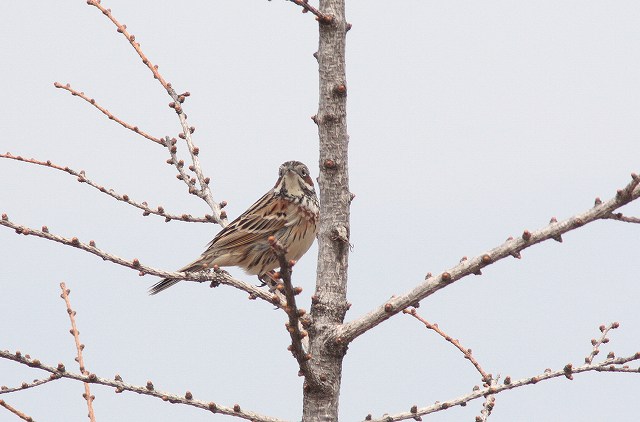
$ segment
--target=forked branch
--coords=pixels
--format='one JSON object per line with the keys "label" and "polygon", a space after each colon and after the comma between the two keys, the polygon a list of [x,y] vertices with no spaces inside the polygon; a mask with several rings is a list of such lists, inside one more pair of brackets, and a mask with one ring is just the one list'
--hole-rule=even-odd
{"label": "forked branch", "polygon": [[[640,351],[626,357],[616,358],[611,352],[604,361],[597,363],[590,362],[576,368],[570,363],[559,370],[553,371],[549,369],[540,374],[514,381],[508,375],[501,384],[492,381],[489,385],[485,384],[485,388],[474,387],[472,392],[463,396],[421,408],[415,405],[407,412],[402,412],[391,415],[387,414],[380,418],[374,418],[368,415],[364,421],[383,422],[391,422],[412,419],[420,421],[422,416],[444,410],[456,406],[464,405],[469,402],[484,397],[486,398],[504,391],[509,390],[559,377],[563,377],[573,381],[573,374],[595,371],[600,372],[627,372],[640,373],[640,368],[630,368],[627,363],[640,360]],[[611,329],[619,327],[619,323],[613,323],[607,328],[601,325],[601,330],[605,334]],[[492,405],[490,401],[485,401],[485,411],[480,420],[490,412]],[[490,403],[487,409],[486,403]],[[599,342],[598,346],[603,343]]]}
{"label": "forked branch", "polygon": [[190,193],[194,193],[205,201],[211,209],[214,221],[223,227],[227,225],[226,216],[222,213],[220,204],[214,201],[209,185],[209,178],[204,176],[198,156],[200,149],[193,144],[192,135],[196,128],[187,124],[187,117],[183,109],[182,105],[190,93],[177,94],[170,83],[166,81],[159,71],[157,66],[152,63],[142,50],[139,42],[137,42],[135,36],[128,31],[126,25],[122,24],[115,18],[110,9],[104,8],[99,0],[87,0],[87,4],[95,7],[101,11],[116,27],[118,32],[122,34],[134,49],[143,62],[153,74],[154,78],[157,79],[173,100],[169,105],[176,113],[179,119],[182,129],[179,137],[185,140],[193,164],[190,168],[195,174],[199,184],[200,188]]}

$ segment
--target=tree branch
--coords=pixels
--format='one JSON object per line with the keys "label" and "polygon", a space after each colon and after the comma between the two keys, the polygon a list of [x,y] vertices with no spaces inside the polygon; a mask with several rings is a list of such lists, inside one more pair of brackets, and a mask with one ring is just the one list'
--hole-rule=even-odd
{"label": "tree branch", "polygon": [[182,104],[190,94],[189,91],[178,95],[171,85],[162,76],[158,70],[158,66],[153,64],[144,53],[136,40],[134,35],[128,32],[126,25],[120,23],[113,15],[110,9],[107,9],[102,6],[99,0],[87,0],[87,4],[95,7],[101,11],[116,27],[118,32],[123,34],[127,40],[145,64],[167,92],[173,100],[169,105],[177,114],[182,128],[182,133],[178,136],[186,141],[193,165],[189,168],[196,174],[200,187],[195,193],[207,203],[211,209],[214,221],[224,227],[228,224],[226,217],[222,214],[220,205],[213,198],[209,185],[209,178],[205,177],[202,171],[198,155],[200,150],[193,143],[191,134],[195,131],[195,127],[187,125],[187,117],[183,110]]}
{"label": "tree branch", "polygon": [[[442,337],[448,342],[455,346],[464,355],[465,359],[469,360],[475,368],[480,374],[485,387],[488,387],[497,385],[497,379],[494,379],[492,375],[486,372],[472,354],[472,350],[462,346],[458,339],[454,339],[449,335],[439,328],[438,324],[434,324],[430,323],[425,319],[418,315],[417,311],[414,307],[410,309],[404,309],[403,313],[413,316],[416,319],[424,324],[426,328],[434,331]],[[485,399],[480,416],[476,417],[476,422],[483,422],[487,420],[495,404],[495,399],[494,395],[488,395]]]}
{"label": "tree branch", "polygon": [[157,209],[153,209],[148,206],[147,202],[140,203],[132,199],[126,194],[121,195],[94,182],[86,177],[84,170],[76,171],[68,167],[64,167],[54,164],[50,160],[44,161],[37,160],[33,158],[24,158],[20,156],[15,156],[8,152],[5,154],[0,154],[0,158],[5,158],[47,167],[61,171],[77,177],[78,182],[84,183],[117,200],[124,202],[142,210],[144,217],[152,214],[164,217],[167,222],[174,220],[188,222],[204,222],[211,223],[215,221],[212,216],[207,214],[203,217],[193,217],[187,214],[178,215],[167,213],[162,206],[158,206]]}
{"label": "tree branch", "polygon": [[130,261],[102,250],[96,247],[96,243],[92,240],[88,244],[81,242],[76,236],[70,239],[50,233],[47,227],[43,226],[41,231],[10,222],[6,214],[2,214],[0,221],[0,226],[3,226],[14,229],[17,234],[30,235],[42,238],[80,249],[100,257],[105,261],[109,261],[122,266],[138,270],[140,277],[148,274],[166,278],[200,282],[211,281],[211,287],[216,287],[220,284],[228,285],[235,288],[249,293],[249,299],[254,299],[258,298],[280,307],[282,306],[278,297],[251,284],[234,278],[227,273],[221,270],[208,273],[204,272],[186,273],[165,271],[144,265],[136,258]]}
{"label": "tree branch", "polygon": [[16,387],[12,387],[2,386],[0,388],[0,394],[5,394],[23,390],[40,386],[49,382],[59,379],[60,377],[52,373],[48,378],[41,379],[39,380],[35,380],[29,383],[23,381],[20,386]]}
{"label": "tree branch", "polygon": [[96,108],[109,118],[124,127],[142,136],[147,139],[152,141],[160,145],[164,145],[164,143],[161,139],[148,134],[146,132],[142,131],[136,126],[127,123],[113,114],[108,110],[97,103],[95,99],[87,97],[84,92],[81,92],[74,89],[68,83],[64,85],[58,82],[54,82],[54,87],[65,90],[69,92],[74,96],[81,98]]}
{"label": "tree branch", "polygon": [[640,360],[640,351],[630,356],[622,358],[616,358],[608,359],[600,363],[593,364],[587,364],[577,367],[572,367],[571,364],[566,365],[563,369],[554,371],[548,370],[541,374],[515,381],[511,381],[507,376],[504,383],[499,385],[476,389],[472,392],[466,395],[450,400],[443,402],[437,402],[433,405],[422,408],[413,406],[409,412],[404,412],[391,415],[385,415],[379,418],[373,418],[369,415],[364,420],[368,422],[390,422],[411,419],[415,419],[421,416],[440,411],[456,406],[463,405],[473,400],[490,395],[497,394],[504,391],[528,385],[534,384],[554,378],[591,371],[606,372],[631,372],[640,373],[638,369],[633,370],[618,367],[632,361]]}
{"label": "tree branch", "polygon": [[114,380],[99,377],[95,374],[89,374],[87,375],[68,372],[62,364],[55,367],[41,363],[38,359],[33,359],[22,354],[21,352],[11,353],[5,350],[0,352],[0,358],[11,360],[27,366],[43,370],[51,373],[59,377],[71,379],[87,383],[99,384],[115,388],[117,394],[125,391],[129,391],[144,395],[155,397],[174,404],[182,404],[198,408],[225,415],[233,416],[252,421],[263,422],[282,422],[282,420],[275,418],[263,415],[250,411],[244,410],[237,404],[232,407],[228,407],[209,402],[202,401],[193,399],[193,395],[188,390],[184,396],[180,396],[173,394],[156,390],[152,382],[148,381],[146,386],[137,386],[123,382],[118,374]]}
{"label": "tree branch", "polygon": [[319,385],[320,381],[309,362],[312,357],[303,347],[302,340],[309,335],[305,330],[301,329],[301,319],[306,313],[306,311],[297,307],[295,296],[303,291],[300,287],[294,288],[291,281],[292,267],[296,261],[287,261],[286,256],[287,249],[277,241],[274,236],[270,236],[268,240],[279,261],[280,271],[274,278],[281,277],[282,283],[277,286],[277,290],[283,290],[286,298],[286,304],[282,309],[287,313],[289,321],[286,326],[291,338],[291,343],[289,349],[298,362],[300,369],[299,374],[304,375],[306,384],[311,388],[315,388]]}
{"label": "tree branch", "polygon": [[322,24],[331,24],[333,20],[333,16],[325,14],[321,12],[317,9],[309,4],[307,0],[287,0],[303,8],[302,12],[305,13],[309,12],[315,15],[318,22]]}
{"label": "tree branch", "polygon": [[472,354],[472,350],[462,346],[458,339],[454,339],[449,335],[439,328],[438,324],[434,324],[430,323],[425,319],[420,316],[415,308],[405,309],[402,312],[413,317],[424,324],[426,328],[434,331],[458,349],[464,355],[465,359],[469,360],[481,376],[482,382],[487,383],[491,382],[492,378],[492,375],[486,372]]}
{"label": "tree branch", "polygon": [[27,415],[21,411],[11,406],[3,400],[0,400],[0,405],[16,415],[22,419],[29,422],[33,422],[33,418]]}
{"label": "tree branch", "polygon": [[327,340],[342,345],[346,345],[360,335],[406,308],[415,304],[445,287],[460,279],[473,274],[480,275],[483,268],[509,256],[518,257],[521,251],[534,245],[550,239],[561,241],[561,235],[568,232],[600,219],[605,219],[615,210],[637,199],[640,195],[640,177],[632,173],[632,180],[625,188],[618,190],[615,197],[606,202],[596,201],[596,205],[591,209],[560,222],[552,222],[546,227],[533,232],[525,230],[521,237],[515,239],[511,238],[501,245],[492,249],[481,255],[469,260],[463,260],[459,264],[436,276],[428,276],[426,280],[410,291],[391,299],[376,309],[361,317],[348,323],[336,327]]}
{"label": "tree branch", "polygon": [[604,343],[608,343],[609,339],[606,336],[610,330],[619,328],[619,322],[614,322],[607,326],[601,325],[599,328],[602,333],[601,337],[597,340],[592,338],[591,343],[593,347],[591,352],[585,359],[585,363],[590,364],[593,360],[596,355],[600,353],[600,346]]}
{"label": "tree branch", "polygon": [[[61,292],[61,297],[65,302],[71,325],[71,329],[70,332],[74,338],[77,352],[76,362],[78,362],[80,370],[82,374],[88,376],[89,374],[84,365],[83,354],[84,344],[80,343],[79,332],[76,325],[75,317],[76,313],[72,308],[69,297],[70,291],[66,286],[64,282],[60,283]],[[95,415],[92,403],[96,397],[91,394],[89,383],[85,382],[84,383],[85,392],[83,396],[87,403],[88,409],[88,416],[91,422],[95,422]]]}
{"label": "tree branch", "polygon": [[640,218],[631,216],[626,216],[621,213],[613,213],[603,218],[610,219],[625,222],[631,223],[640,224]]}

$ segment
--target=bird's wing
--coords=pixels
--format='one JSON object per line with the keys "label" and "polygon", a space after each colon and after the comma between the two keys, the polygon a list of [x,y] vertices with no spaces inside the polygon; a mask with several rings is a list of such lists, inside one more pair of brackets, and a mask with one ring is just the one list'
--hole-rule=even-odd
{"label": "bird's wing", "polygon": [[262,197],[247,210],[216,235],[209,245],[205,254],[215,249],[226,249],[248,244],[273,234],[286,225],[289,202],[284,199],[275,197],[272,190]]}

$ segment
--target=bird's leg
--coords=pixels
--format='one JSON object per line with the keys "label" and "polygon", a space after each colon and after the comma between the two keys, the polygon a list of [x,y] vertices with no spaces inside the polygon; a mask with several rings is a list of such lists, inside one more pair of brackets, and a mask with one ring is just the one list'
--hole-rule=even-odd
{"label": "bird's leg", "polygon": [[273,293],[276,291],[276,286],[278,285],[279,281],[273,276],[277,273],[276,272],[275,270],[271,270],[268,272],[257,276],[261,282],[261,284],[259,287],[269,286],[268,287],[270,292]]}

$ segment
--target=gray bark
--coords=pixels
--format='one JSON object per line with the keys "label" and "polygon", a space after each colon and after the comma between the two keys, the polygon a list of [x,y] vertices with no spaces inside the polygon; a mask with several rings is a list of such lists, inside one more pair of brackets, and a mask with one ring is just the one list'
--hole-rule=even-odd
{"label": "gray bark", "polygon": [[344,0],[321,0],[319,10],[325,15],[331,17],[331,22],[319,22],[319,45],[317,56],[319,67],[319,109],[316,118],[319,133],[320,171],[319,178],[320,202],[320,221],[318,239],[319,246],[316,289],[312,299],[311,314],[312,324],[309,328],[311,364],[317,383],[310,382],[308,376],[304,387],[303,422],[322,421],[334,421],[338,419],[338,407],[341,379],[342,361],[347,347],[336,346],[336,342],[327,342],[328,334],[343,322],[347,307],[346,294],[349,241],[349,210],[351,198],[348,181],[348,142],[346,114],[345,42],[347,27],[344,12]]}

